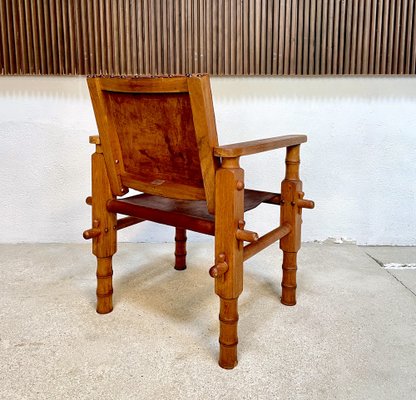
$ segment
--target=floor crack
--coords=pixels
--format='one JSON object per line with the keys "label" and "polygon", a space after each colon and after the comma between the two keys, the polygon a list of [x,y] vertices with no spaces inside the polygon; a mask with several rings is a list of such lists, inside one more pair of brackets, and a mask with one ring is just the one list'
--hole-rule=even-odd
{"label": "floor crack", "polygon": [[365,254],[371,258],[373,260],[385,271],[391,276],[405,288],[409,291],[416,297],[416,293],[408,287],[399,279],[387,269],[386,269],[384,264],[379,260],[374,257],[370,254],[366,252]]}
{"label": "floor crack", "polygon": [[375,261],[380,266],[384,269],[384,264],[379,260],[374,257],[370,254],[366,252],[365,254]]}

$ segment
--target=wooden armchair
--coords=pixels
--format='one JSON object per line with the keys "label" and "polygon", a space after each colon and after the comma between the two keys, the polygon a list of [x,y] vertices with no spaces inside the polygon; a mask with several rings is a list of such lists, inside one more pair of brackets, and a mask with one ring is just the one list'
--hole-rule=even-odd
{"label": "wooden armchair", "polygon": [[[209,80],[207,75],[194,75],[184,77],[118,78],[96,77],[88,78],[88,84],[100,136],[92,136],[89,141],[96,145],[96,151],[92,156],[92,196],[87,198],[87,204],[92,205],[92,228],[84,232],[84,239],[92,239],[92,250],[97,259],[97,313],[112,312],[112,257],[116,250],[116,235],[118,230],[147,220],[176,227],[176,270],[186,269],[186,229],[215,236],[215,264],[208,272],[215,280],[215,291],[220,298],[220,346],[219,363],[221,367],[231,369],[237,365],[237,300],[243,289],[243,262],[279,239],[283,253],[282,304],[295,305],[297,253],[301,245],[301,208],[314,208],[314,202],[303,199],[302,184],[299,178],[299,146],[307,140],[306,135],[290,135],[223,146],[218,144]],[[286,175],[281,187],[281,194],[244,189],[244,172],[239,163],[240,157],[279,148],[286,148]],[[280,206],[280,226],[261,237],[245,228],[244,212],[256,207],[263,202]],[[130,188],[138,190],[141,194],[125,197]],[[117,213],[127,216],[117,219]]]}

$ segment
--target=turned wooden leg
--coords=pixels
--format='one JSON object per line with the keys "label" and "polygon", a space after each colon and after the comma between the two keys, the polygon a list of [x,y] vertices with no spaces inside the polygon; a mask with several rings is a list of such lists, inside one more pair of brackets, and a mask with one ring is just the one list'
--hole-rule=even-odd
{"label": "turned wooden leg", "polygon": [[110,200],[115,198],[111,190],[107,174],[104,158],[100,144],[96,144],[96,151],[92,156],[92,197],[87,199],[87,203],[92,205],[92,220],[93,228],[84,232],[84,238],[88,239],[92,239],[92,251],[97,259],[97,270],[96,274],[97,278],[97,312],[103,314],[111,312],[113,308],[112,303],[112,256],[117,251],[116,235],[117,217],[115,213],[108,212],[106,204]]}
{"label": "turned wooden leg", "polygon": [[238,340],[237,331],[238,317],[237,306],[238,298],[243,289],[243,242],[238,240],[236,236],[239,221],[243,220],[244,212],[244,195],[243,184],[244,176],[243,171],[239,166],[238,158],[233,159],[224,159],[222,166],[216,173],[216,213],[215,240],[216,264],[209,272],[215,279],[215,290],[220,299],[220,329],[219,340],[220,344],[219,359],[219,364],[222,368],[231,369],[237,365],[237,346]]}
{"label": "turned wooden leg", "polygon": [[112,256],[108,257],[97,257],[97,289],[96,293],[97,297],[97,313],[103,314],[111,312],[113,308],[112,301],[113,288],[112,287],[112,277],[113,273],[112,268]]}
{"label": "turned wooden leg", "polygon": [[281,287],[282,285],[282,292],[281,303],[285,305],[291,306],[296,304],[296,288],[297,286],[296,281],[296,277],[297,265],[296,263],[297,253],[283,252],[283,262],[282,266],[283,272]]}
{"label": "turned wooden leg", "polygon": [[219,340],[220,344],[219,363],[220,366],[226,369],[232,369],[238,364],[237,355],[238,336],[237,332],[238,316],[238,299],[226,299],[220,298],[220,312],[219,316],[220,324],[220,333]]}
{"label": "turned wooden leg", "polygon": [[186,268],[186,257],[187,253],[186,248],[186,240],[187,242],[186,230],[182,228],[176,228],[175,239],[175,264],[174,268],[177,270],[185,270]]}
{"label": "turned wooden leg", "polygon": [[303,198],[304,194],[302,191],[302,183],[299,177],[300,153],[300,145],[287,147],[286,161],[286,174],[281,186],[281,198],[280,202],[281,208],[281,225],[286,224],[290,226],[291,230],[289,234],[283,237],[280,241],[280,247],[283,251],[283,259],[282,294],[281,301],[283,304],[291,306],[296,304],[296,291],[297,253],[301,246],[301,237],[302,209],[306,208],[310,209],[314,208],[314,202]]}
{"label": "turned wooden leg", "polygon": [[291,225],[291,232],[280,240],[280,247],[283,251],[283,261],[282,292],[281,303],[291,306],[296,304],[296,289],[297,253],[301,245],[301,216],[302,208],[299,201],[303,199],[302,184],[299,178],[300,150],[300,145],[287,147],[286,162],[286,174],[281,187],[281,226],[285,223]]}

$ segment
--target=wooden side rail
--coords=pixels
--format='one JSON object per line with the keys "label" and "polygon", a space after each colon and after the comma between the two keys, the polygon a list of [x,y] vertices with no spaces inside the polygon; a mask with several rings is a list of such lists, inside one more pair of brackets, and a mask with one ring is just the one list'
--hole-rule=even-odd
{"label": "wooden side rail", "polygon": [[290,233],[292,229],[289,224],[284,224],[260,237],[257,241],[245,246],[243,254],[243,260],[245,261],[247,260],[259,252],[275,242],[279,240]]}
{"label": "wooden side rail", "polygon": [[281,201],[281,194],[276,194],[275,196],[268,200],[264,201],[264,203],[276,205],[280,205]]}
{"label": "wooden side rail", "polygon": [[118,219],[116,229],[119,230],[123,229],[130,226],[146,221],[143,219],[142,219],[134,217],[123,217],[125,218]]}
{"label": "wooden side rail", "polygon": [[210,220],[205,220],[196,216],[187,215],[179,211],[175,212],[169,209],[152,209],[143,205],[135,204],[133,195],[133,197],[122,200],[110,200],[107,204],[107,210],[112,213],[117,213],[131,216],[141,220],[145,220],[172,226],[175,227],[182,227],[197,232],[214,236],[215,234],[215,222]]}
{"label": "wooden side rail", "polygon": [[[116,230],[120,230],[125,228],[142,222],[146,220],[134,217],[126,217],[117,220],[117,224],[115,227]],[[91,239],[97,237],[102,234],[101,233],[101,229],[99,229],[100,221],[98,220],[94,220],[93,224],[93,228],[87,230],[83,232],[83,236],[85,240]]]}
{"label": "wooden side rail", "polygon": [[301,144],[307,142],[307,136],[300,134],[298,135],[288,135],[258,140],[244,142],[220,146],[214,148],[214,155],[219,157],[228,158],[233,158],[272,150]]}
{"label": "wooden side rail", "polygon": [[[125,228],[142,222],[146,220],[144,219],[143,219],[135,217],[124,217],[126,218],[121,218],[117,220],[116,230],[120,230]],[[83,235],[85,239],[91,239],[91,238],[99,236],[101,232],[98,228],[99,224],[99,220],[95,221],[94,221],[93,225],[97,225],[92,228],[85,231],[84,231]],[[92,206],[92,196],[88,196],[85,201],[88,205]]]}

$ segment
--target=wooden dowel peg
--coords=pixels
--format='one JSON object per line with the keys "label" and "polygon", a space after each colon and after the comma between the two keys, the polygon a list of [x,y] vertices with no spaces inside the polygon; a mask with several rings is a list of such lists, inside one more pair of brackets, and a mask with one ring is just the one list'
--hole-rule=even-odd
{"label": "wooden dowel peg", "polygon": [[259,238],[258,234],[255,232],[246,230],[238,229],[237,228],[236,234],[236,238],[241,241],[252,242],[256,242]]}
{"label": "wooden dowel peg", "polygon": [[91,239],[100,235],[101,233],[100,229],[96,228],[92,228],[83,232],[83,236],[85,240]]}
{"label": "wooden dowel peg", "polygon": [[221,253],[218,257],[218,263],[212,267],[210,268],[209,273],[211,277],[216,278],[220,277],[226,273],[228,269],[228,265],[225,261],[225,254]]}
{"label": "wooden dowel peg", "polygon": [[94,136],[89,136],[89,143],[91,144],[100,145],[101,143],[99,135],[92,135]]}
{"label": "wooden dowel peg", "polygon": [[258,234],[255,232],[244,230],[245,222],[244,220],[240,220],[238,223],[238,228],[236,232],[236,236],[237,240],[249,242],[254,242],[258,240]]}
{"label": "wooden dowel peg", "polygon": [[297,202],[298,207],[302,208],[313,209],[315,206],[314,202],[310,200],[303,199],[299,199]]}
{"label": "wooden dowel peg", "polygon": [[99,228],[100,222],[98,219],[94,219],[93,224],[93,228],[87,230],[83,232],[83,236],[85,240],[91,239],[100,235],[101,234],[101,230],[97,228]]}
{"label": "wooden dowel peg", "polygon": [[88,196],[85,200],[86,204],[92,206],[92,196]]}

